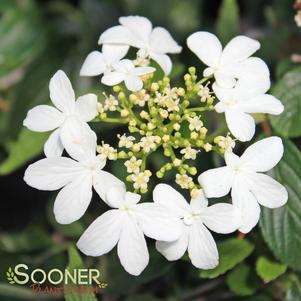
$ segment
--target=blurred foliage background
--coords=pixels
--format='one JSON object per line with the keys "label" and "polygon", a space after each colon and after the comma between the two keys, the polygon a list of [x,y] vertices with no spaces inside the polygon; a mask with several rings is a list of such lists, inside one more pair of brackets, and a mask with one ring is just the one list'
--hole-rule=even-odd
{"label": "blurred foliage background", "polygon": [[[209,301],[213,300],[270,301],[277,300],[296,301],[301,300],[300,286],[301,254],[301,160],[300,148],[301,124],[301,60],[298,55],[301,51],[301,30],[294,21],[295,12],[292,0],[151,0],[0,0],[0,170],[1,200],[0,223],[0,299],[5,301],[58,299],[70,301],[83,300],[96,300],[92,293],[83,296],[65,295],[33,297],[29,287],[8,284],[5,273],[9,267],[21,263],[26,263],[32,268],[38,267],[43,269],[64,268],[68,265],[99,268],[108,287],[96,299],[108,301],[157,301],[162,300]],[[289,203],[282,208],[275,210],[263,209],[261,224],[243,239],[235,234],[227,238],[215,236],[219,243],[221,262],[216,269],[209,271],[200,271],[194,268],[186,258],[176,263],[167,262],[161,255],[154,251],[154,242],[150,242],[151,261],[148,267],[140,277],[132,277],[122,270],[115,251],[98,259],[86,258],[81,259],[72,246],[87,226],[104,208],[99,199],[95,199],[83,219],[69,226],[58,225],[54,220],[52,209],[55,193],[41,192],[26,186],[22,178],[27,164],[42,157],[42,147],[48,135],[29,132],[21,126],[27,110],[36,105],[49,102],[48,87],[49,79],[57,69],[63,69],[70,77],[77,95],[93,91],[101,96],[102,89],[99,78],[79,78],[79,70],[88,52],[98,49],[97,42],[100,33],[109,27],[118,23],[118,16],[136,14],[148,17],[154,24],[166,27],[180,44],[185,45],[185,38],[197,29],[215,32],[224,43],[236,35],[241,33],[260,40],[262,47],[256,55],[264,59],[270,65],[273,82],[272,93],[284,102],[286,111],[279,117],[258,116],[258,136],[274,133],[283,137],[285,145],[285,155],[283,160],[273,172],[275,177],[286,186],[289,192]],[[180,82],[187,67],[194,65],[202,70],[200,63],[186,47],[180,55],[173,57],[174,65],[172,77],[175,83]],[[112,134],[121,129],[97,123],[94,128],[101,133],[100,138],[113,144]],[[213,157],[206,160],[206,165],[198,166],[199,170],[221,164],[220,158]],[[125,174],[121,162],[109,165],[113,172],[122,178]],[[163,156],[154,153],[152,164],[156,167],[161,165]],[[211,124],[222,122],[222,120],[212,119]]]}

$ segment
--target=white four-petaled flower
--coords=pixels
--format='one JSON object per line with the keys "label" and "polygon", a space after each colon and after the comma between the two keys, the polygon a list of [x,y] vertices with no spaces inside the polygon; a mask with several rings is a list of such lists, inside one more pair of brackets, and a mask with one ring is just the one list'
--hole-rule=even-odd
{"label": "white four-petaled flower", "polygon": [[55,157],[42,159],[30,165],[25,172],[24,180],[29,185],[38,189],[51,191],[61,189],[56,198],[54,206],[54,212],[56,219],[59,223],[66,224],[72,223],[82,217],[89,205],[92,197],[92,186],[101,198],[105,201],[106,192],[112,187],[120,187],[120,189],[124,187],[124,183],[111,174],[102,170],[106,162],[96,155],[96,135],[85,122],[80,122],[75,118],[69,118],[61,130],[62,141],[63,145],[71,158],[63,157]]}
{"label": "white four-petaled flower", "polygon": [[115,26],[102,33],[99,39],[99,44],[126,45],[141,49],[152,59],[157,62],[165,73],[165,74],[169,74],[172,67],[172,63],[167,53],[179,53],[182,49],[171,36],[167,30],[161,27],[157,27],[153,28],[151,23],[147,18],[139,16],[130,16],[126,17],[120,17],[119,21],[121,25]]}
{"label": "white four-petaled flower", "polygon": [[61,130],[64,126],[66,120],[70,117],[75,117],[80,121],[88,122],[93,119],[98,115],[97,108],[97,96],[94,94],[89,94],[79,97],[75,102],[75,94],[69,79],[63,71],[59,70],[55,74],[50,81],[49,87],[51,100],[55,107],[47,105],[39,105],[30,110],[29,111],[23,123],[23,125],[33,131],[40,132],[45,132],[55,130],[49,137],[44,146],[44,151],[46,156],[49,157],[61,156],[64,149],[60,136]]}
{"label": "white four-petaled flower", "polygon": [[215,106],[215,110],[219,113],[225,113],[226,122],[230,131],[235,137],[241,141],[248,141],[255,135],[255,120],[249,113],[267,113],[275,115],[278,115],[282,113],[284,108],[281,102],[272,95],[266,94],[268,87],[259,84],[239,80],[234,88],[230,89],[221,88],[218,84],[213,84],[213,89],[219,101]]}
{"label": "white four-petaled flower", "polygon": [[106,85],[111,86],[118,84],[124,81],[125,84],[128,89],[129,90],[134,92],[143,89],[143,82],[140,76],[148,74],[154,72],[156,68],[150,67],[135,67],[132,61],[128,60],[129,59],[125,59],[113,65],[113,71],[107,73],[102,77],[101,82]]}
{"label": "white four-petaled flower", "polygon": [[225,153],[226,166],[213,169],[206,171],[199,176],[199,181],[205,193],[208,198],[225,196],[231,189],[232,203],[241,213],[243,223],[240,228],[240,232],[247,233],[257,224],[260,217],[260,205],[270,208],[276,208],[280,207],[286,203],[288,198],[288,193],[284,186],[279,183],[269,176],[262,173],[273,168],[280,160],[283,154],[283,145],[280,137],[271,137],[260,140],[248,147],[240,157],[230,152]]}
{"label": "white four-petaled flower", "polygon": [[197,197],[191,200],[189,205],[182,195],[170,186],[165,184],[158,184],[154,190],[153,194],[154,202],[161,205],[176,216],[181,223],[182,229],[182,234],[180,238],[173,242],[166,242],[158,241],[156,244],[157,250],[164,255],[167,259],[172,261],[180,259],[188,249],[188,254],[193,265],[201,269],[212,269],[218,265],[218,252],[216,244],[211,234],[208,229],[218,233],[231,233],[238,229],[241,223],[241,220],[239,215],[232,205],[224,203],[216,204],[208,207],[208,202],[201,191]]}
{"label": "white four-petaled flower", "polygon": [[[209,76],[214,75],[216,81],[221,87],[230,88],[234,86],[237,78],[244,76],[247,72],[248,77],[255,78],[258,76],[262,77],[262,71],[266,65],[260,60],[262,64],[249,64],[248,61],[249,57],[260,48],[259,42],[248,37],[244,36],[238,36],[234,38],[222,49],[222,45],[216,36],[208,32],[196,32],[189,36],[187,40],[187,44],[191,51],[194,52],[203,63],[209,67],[204,70],[204,76]],[[248,66],[249,70],[245,70]],[[251,68],[253,72],[249,72]],[[246,67],[244,64],[247,62]]]}
{"label": "white four-petaled flower", "polygon": [[95,76],[108,73],[113,70],[113,65],[121,60],[126,54],[128,50],[129,46],[113,45],[103,45],[102,52],[96,51],[91,52],[87,57],[84,62],[81,68],[80,73],[81,76]]}
{"label": "white four-petaled flower", "polygon": [[148,202],[137,204],[140,200],[141,196],[137,194],[129,192],[121,191],[112,188],[107,194],[108,203],[113,209],[106,212],[94,221],[83,234],[77,244],[78,248],[85,254],[91,256],[100,256],[107,253],[113,249],[117,243],[117,251],[121,264],[127,272],[133,275],[138,275],[144,270],[148,263],[149,259],[149,255],[146,242],[144,235],[157,240],[168,241],[173,241],[179,238],[181,234],[181,225],[179,220],[168,211],[163,208],[162,205]]}

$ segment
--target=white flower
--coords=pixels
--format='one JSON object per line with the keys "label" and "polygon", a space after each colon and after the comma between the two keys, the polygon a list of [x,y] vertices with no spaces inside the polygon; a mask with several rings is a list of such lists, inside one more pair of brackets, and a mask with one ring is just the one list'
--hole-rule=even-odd
{"label": "white flower", "polygon": [[203,125],[203,123],[198,116],[194,116],[196,117],[190,117],[188,118],[189,126],[190,131],[195,131],[193,130],[199,131]]}
{"label": "white flower", "polygon": [[143,172],[136,173],[131,175],[131,180],[134,182],[133,187],[136,189],[146,190],[147,188],[147,187],[151,173],[149,170],[146,170]]}
{"label": "white flower", "polygon": [[24,180],[28,185],[41,190],[49,190],[49,191],[61,189],[56,198],[54,205],[54,213],[57,221],[62,224],[68,224],[73,222],[82,217],[89,205],[92,197],[92,186],[105,202],[106,191],[112,187],[122,187],[125,185],[119,179],[107,172],[102,170],[106,162],[100,159],[96,154],[96,136],[86,123],[82,122],[70,117],[61,130],[62,142],[67,152],[73,158],[61,157],[55,157],[42,159],[29,166],[25,172]]}
{"label": "white flower", "polygon": [[119,104],[119,103],[115,96],[112,95],[106,96],[106,94],[103,95],[105,95],[104,110],[107,111],[107,110],[112,111],[116,111]]}
{"label": "white flower", "polygon": [[100,256],[107,253],[113,249],[117,243],[117,253],[121,263],[125,270],[129,273],[137,276],[144,270],[148,263],[149,259],[149,255],[146,242],[144,235],[157,240],[172,241],[178,239],[181,234],[181,223],[161,205],[153,203],[144,203],[138,204],[141,196],[137,194],[128,192],[122,194],[113,188],[107,196],[110,206],[115,208],[106,212],[94,221],[84,233],[77,243],[78,248],[85,254],[91,256]]}
{"label": "white flower", "polygon": [[140,142],[139,143],[139,144],[142,148],[145,153],[149,153],[150,151],[155,150],[157,146],[156,142],[158,138],[156,137],[158,136],[145,136],[147,137],[142,137]]}
{"label": "white flower", "polygon": [[180,153],[183,154],[185,159],[190,159],[195,160],[196,158],[196,156],[199,151],[194,149],[189,146],[190,147],[187,147],[181,150]]}
{"label": "white flower", "polygon": [[187,44],[191,51],[194,52],[203,63],[209,67],[204,70],[204,76],[214,75],[215,79],[220,86],[230,88],[234,86],[237,78],[245,77],[247,81],[256,80],[260,77],[266,84],[270,85],[269,76],[269,72],[265,63],[261,60],[257,58],[248,58],[260,48],[260,43],[257,41],[245,36],[238,36],[234,38],[222,49],[222,45],[216,36],[208,32],[196,32],[189,36],[187,40]]}
{"label": "white flower", "polygon": [[275,208],[280,207],[287,202],[288,195],[285,187],[270,177],[262,173],[272,169],[280,160],[283,154],[283,146],[280,137],[270,137],[261,140],[248,147],[241,157],[229,152],[225,153],[226,166],[209,170],[201,174],[198,179],[207,197],[221,197],[229,193],[231,188],[232,204],[239,209],[241,213],[243,223],[240,229],[240,232],[247,233],[257,224],[260,217],[260,205],[270,208]]}
{"label": "white flower", "polygon": [[187,175],[186,174],[182,175],[180,174],[176,174],[176,178],[175,182],[183,189],[189,189],[191,184],[193,184],[193,179]]}
{"label": "white flower", "polygon": [[165,184],[158,184],[154,190],[153,194],[154,202],[163,206],[175,214],[182,223],[182,235],[177,241],[171,242],[167,242],[157,241],[156,246],[157,250],[169,260],[172,261],[180,259],[184,254],[187,249],[191,261],[194,266],[201,269],[212,269],[218,265],[218,252],[216,244],[211,234],[208,230],[209,229],[215,232],[224,234],[233,232],[240,226],[241,220],[237,212],[232,205],[224,203],[216,204],[208,207],[208,202],[201,191],[196,198],[192,198],[189,205],[182,195],[170,186]]}
{"label": "white flower", "polygon": [[198,96],[202,97],[201,98],[201,102],[206,102],[207,100],[210,96],[210,91],[208,87],[207,86],[199,85],[200,91],[199,89]]}
{"label": "white flower", "polygon": [[235,142],[227,133],[227,135],[226,137],[222,136],[218,136],[214,138],[214,143],[215,143],[222,149],[228,152],[232,152],[232,150],[235,146]]}
{"label": "white flower", "polygon": [[110,146],[110,145],[103,142],[102,141],[102,145],[98,146],[97,147],[97,151],[100,155],[98,156],[103,160],[109,159],[110,160],[116,160],[117,158],[117,150]]}
{"label": "white flower", "polygon": [[112,27],[101,34],[99,40],[99,44],[128,45],[141,49],[152,59],[157,62],[165,73],[165,74],[169,74],[172,67],[172,63],[167,53],[179,53],[183,49],[174,40],[166,29],[159,27],[152,28],[152,24],[147,18],[139,16],[129,16],[127,17],[120,17],[119,21],[121,25]]}
{"label": "white flower", "polygon": [[215,106],[215,110],[219,113],[225,113],[226,122],[230,131],[235,137],[241,141],[248,141],[255,135],[255,120],[249,113],[267,113],[275,115],[279,115],[283,112],[284,108],[281,102],[273,96],[265,93],[267,92],[267,87],[253,83],[241,82],[239,79],[235,87],[230,89],[221,88],[218,84],[213,84],[213,89],[219,101]]}
{"label": "white flower", "polygon": [[124,133],[122,136],[119,134],[116,136],[119,138],[119,142],[118,146],[120,147],[131,148],[133,145],[134,140],[135,142],[135,137],[131,136],[126,136]]}
{"label": "white flower", "polygon": [[149,65],[150,63],[149,59],[148,58],[148,53],[143,49],[139,49],[136,55],[136,59],[132,62],[136,65],[134,66],[142,66],[144,67]]}
{"label": "white flower", "polygon": [[45,132],[55,130],[49,137],[44,146],[44,151],[46,156],[49,157],[61,156],[64,148],[60,138],[60,133],[61,129],[64,125],[64,122],[71,116],[75,116],[80,120],[87,122],[93,119],[98,115],[97,106],[97,96],[94,94],[89,94],[79,97],[75,102],[75,94],[69,79],[63,71],[59,70],[53,76],[50,81],[49,87],[51,100],[55,107],[47,105],[39,105],[28,111],[27,115],[22,124],[32,131],[41,132]]}
{"label": "white flower", "polygon": [[129,47],[122,45],[103,45],[102,52],[94,51],[89,54],[84,62],[82,67],[80,71],[80,76],[95,76],[108,73],[113,70],[113,65],[121,60],[125,56],[128,51]]}
{"label": "white flower", "polygon": [[107,73],[102,77],[101,82],[106,85],[113,86],[118,84],[124,81],[125,84],[129,91],[135,91],[141,90],[143,86],[143,82],[140,76],[154,72],[156,68],[150,67],[135,67],[132,61],[128,60],[129,59],[125,59],[113,65],[113,71]]}
{"label": "white flower", "polygon": [[128,173],[132,173],[136,174],[139,173],[141,164],[142,164],[142,160],[140,159],[136,160],[138,159],[134,156],[129,160],[128,160],[123,164],[127,167],[127,171]]}

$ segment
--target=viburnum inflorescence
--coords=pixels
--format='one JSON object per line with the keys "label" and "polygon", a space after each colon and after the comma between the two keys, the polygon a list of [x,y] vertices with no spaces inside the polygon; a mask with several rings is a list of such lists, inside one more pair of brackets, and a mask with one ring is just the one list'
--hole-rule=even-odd
{"label": "viburnum inflorescence", "polygon": [[[93,51],[87,57],[80,72],[81,76],[101,76],[101,83],[112,88],[98,98],[95,94],[87,94],[76,99],[70,81],[63,71],[58,71],[50,81],[50,98],[55,107],[46,105],[37,106],[29,111],[23,125],[36,132],[53,131],[44,147],[46,157],[30,165],[25,172],[24,180],[31,186],[43,190],[60,190],[54,204],[54,214],[59,223],[70,224],[83,216],[92,200],[92,187],[101,199],[111,208],[95,220],[83,234],[76,246],[88,256],[100,256],[109,252],[117,245],[119,259],[126,271],[138,276],[148,264],[149,257],[145,236],[155,239],[157,250],[169,260],[179,260],[187,251],[193,265],[201,269],[211,269],[218,265],[218,252],[216,244],[209,230],[224,234],[239,230],[246,234],[257,224],[260,216],[260,205],[271,208],[279,207],[286,203],[288,196],[286,189],[282,185],[263,173],[269,171],[280,161],[283,154],[283,146],[280,137],[271,137],[260,140],[246,148],[245,152],[239,157],[233,151],[237,143],[250,141],[255,133],[255,121],[251,113],[280,114],[284,108],[280,101],[267,93],[270,87],[269,67],[260,59],[252,56],[260,47],[259,42],[245,36],[235,37],[223,48],[216,36],[207,32],[195,32],[187,38],[187,47],[206,65],[202,77],[198,77],[199,68],[190,67],[184,77],[184,85],[174,86],[168,76],[173,66],[169,54],[177,54],[182,49],[163,27],[153,27],[148,19],[138,16],[120,17],[120,23],[101,34],[99,41],[103,51]],[[123,131],[117,134],[115,144],[111,145],[89,127],[88,121],[123,125]],[[224,157],[226,165],[200,173],[196,166],[203,166],[206,152],[215,152]],[[104,170],[107,160],[121,160],[128,175],[123,180]],[[163,183],[170,171],[175,171],[173,180],[179,188],[190,192],[191,200],[189,204],[182,195],[169,185]],[[209,111],[224,114],[227,127],[209,126]],[[157,184],[153,192],[153,202],[140,202],[141,196],[149,190],[149,184],[152,177]],[[157,170],[151,169],[152,161],[151,155],[156,152],[162,152],[166,159]],[[218,198],[226,195],[231,191],[232,204],[220,203],[209,206],[210,197]],[[133,59],[123,59],[131,46],[139,50]],[[165,74],[160,76],[154,65],[154,61]],[[131,192],[126,190],[126,180],[129,184]],[[69,157],[62,156],[64,149]]]}
{"label": "viburnum inflorescence", "polygon": [[[166,76],[161,80],[154,82],[152,74],[144,79],[144,88],[136,92],[132,93],[120,85],[113,86],[113,94],[105,95],[98,105],[102,108],[95,120],[102,122],[112,122],[125,124],[129,132],[117,135],[119,142],[115,147],[103,143],[96,148],[102,158],[110,160],[123,160],[129,174],[127,180],[133,183],[134,192],[147,193],[147,184],[152,173],[148,168],[148,159],[153,152],[161,151],[168,158],[168,162],[155,171],[156,177],[162,179],[166,173],[175,168],[177,181],[181,188],[185,188],[192,191],[200,186],[190,178],[197,174],[197,169],[190,164],[190,160],[196,160],[198,153],[202,151],[207,152],[212,150],[213,137],[206,138],[208,130],[203,123],[201,113],[214,110],[214,97],[207,86],[208,92],[204,101],[204,96],[199,97],[199,92],[204,88],[203,84],[210,82],[210,77],[198,80],[195,68],[191,67],[185,77],[185,87],[171,87],[170,79]],[[219,146],[220,151],[225,150],[225,146]],[[183,179],[191,179],[188,183]]]}

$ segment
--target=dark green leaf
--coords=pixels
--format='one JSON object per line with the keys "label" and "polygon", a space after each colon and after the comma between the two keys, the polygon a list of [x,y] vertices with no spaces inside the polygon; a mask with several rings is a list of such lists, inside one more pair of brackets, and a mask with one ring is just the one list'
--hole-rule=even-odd
{"label": "dark green leaf", "polygon": [[259,285],[255,274],[250,267],[244,264],[241,264],[233,269],[227,276],[226,280],[227,284],[232,292],[239,296],[248,296],[253,295],[256,291]]}
{"label": "dark green leaf", "polygon": [[[6,234],[0,234],[0,249],[8,253],[12,253],[29,252],[44,249],[50,246],[52,243],[49,235],[44,232],[39,228],[33,227],[29,227],[21,232]],[[11,272],[11,270],[8,271]]]}
{"label": "dark green leaf", "polygon": [[219,14],[216,25],[216,30],[217,34],[220,39],[224,44],[226,43],[235,36],[239,33],[239,14],[238,9],[237,0],[223,0],[222,4],[219,11]]}
{"label": "dark green leaf", "polygon": [[265,283],[269,282],[277,278],[286,272],[287,266],[285,265],[270,261],[270,260],[264,257],[261,257],[257,260],[256,265],[256,270],[258,275],[262,278]]}
{"label": "dark green leaf", "polygon": [[301,135],[301,68],[299,67],[287,73],[277,82],[273,90],[272,94],[282,101],[285,109],[283,113],[278,116],[269,116],[273,129],[274,127],[275,131],[285,137],[296,137]]}
{"label": "dark green leaf", "polygon": [[[70,290],[68,290],[69,286],[67,285],[65,286],[66,290],[64,293],[65,299],[67,301],[97,301],[95,294],[91,292],[80,293]],[[78,269],[83,268],[83,262],[80,255],[77,250],[73,247],[68,248],[69,260],[69,264],[66,268],[70,271],[73,271],[73,269]]]}
{"label": "dark green leaf", "polygon": [[221,242],[218,245],[220,261],[218,266],[211,270],[204,270],[200,272],[200,276],[204,278],[215,278],[218,276],[223,274],[241,262],[251,254],[254,249],[254,247],[249,241],[245,240],[236,239],[228,239]]}
{"label": "dark green leaf", "polygon": [[288,201],[286,205],[277,209],[273,209],[263,208],[262,212],[262,216],[260,224],[262,233],[265,240],[277,258],[294,269],[301,270],[301,259],[300,255],[301,245],[301,239],[300,235],[301,231],[301,159],[301,153],[293,143],[288,140],[283,140],[285,152],[283,158],[274,170],[276,180],[285,185],[288,191],[289,195]]}
{"label": "dark green leaf", "polygon": [[24,127],[21,131],[17,140],[7,142],[6,147],[7,151],[9,154],[5,161],[0,164],[0,175],[4,175],[8,174],[12,172],[23,165],[28,161],[32,159],[36,156],[41,153],[44,144],[50,133],[38,133],[32,132],[25,128]]}

